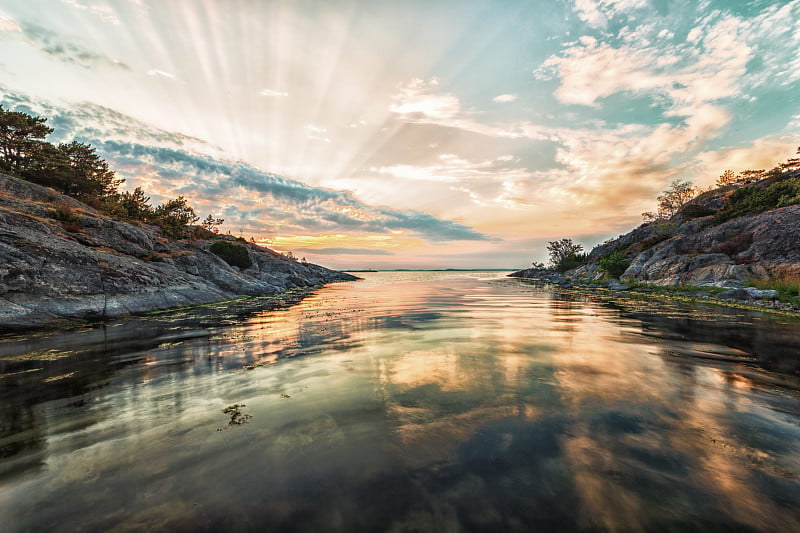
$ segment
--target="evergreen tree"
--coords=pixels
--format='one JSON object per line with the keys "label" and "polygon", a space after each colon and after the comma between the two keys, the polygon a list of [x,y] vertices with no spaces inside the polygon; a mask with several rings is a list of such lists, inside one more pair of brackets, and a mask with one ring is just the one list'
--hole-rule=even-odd
{"label": "evergreen tree", "polygon": [[45,125],[46,119],[41,117],[35,117],[22,112],[7,111],[0,104],[0,166],[3,170],[19,174],[31,168],[37,159],[37,154],[42,147],[41,140],[54,131]]}
{"label": "evergreen tree", "polygon": [[189,206],[186,200],[182,195],[156,207],[154,211],[154,223],[161,227],[165,234],[174,238],[179,238],[185,235],[186,226],[194,223],[199,220],[193,208]]}
{"label": "evergreen tree", "polygon": [[125,180],[117,179],[114,172],[110,170],[106,161],[99,157],[90,145],[74,141],[67,144],[61,143],[58,148],[62,155],[62,162],[63,166],[60,170],[59,182],[68,183],[66,190],[61,191],[92,204],[97,204],[116,196],[119,185]]}

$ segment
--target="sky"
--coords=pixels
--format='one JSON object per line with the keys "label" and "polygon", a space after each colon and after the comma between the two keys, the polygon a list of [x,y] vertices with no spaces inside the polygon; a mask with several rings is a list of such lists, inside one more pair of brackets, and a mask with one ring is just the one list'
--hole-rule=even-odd
{"label": "sky", "polygon": [[51,0],[0,0],[0,102],[4,107],[48,117],[53,142],[76,140],[92,144],[124,181],[123,189],[144,188],[155,204],[183,194],[198,213],[226,219],[221,229],[332,268],[521,268],[547,259],[546,242],[568,236],[588,248],[641,224],[641,212],[654,210],[658,194],[677,178],[708,187],[725,170],[770,168],[794,155],[800,144],[800,0]]}

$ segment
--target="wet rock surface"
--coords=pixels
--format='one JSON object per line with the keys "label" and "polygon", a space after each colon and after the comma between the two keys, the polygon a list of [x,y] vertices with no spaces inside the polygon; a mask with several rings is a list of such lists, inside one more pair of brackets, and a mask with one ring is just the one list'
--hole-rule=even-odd
{"label": "wet rock surface", "polygon": [[[212,241],[164,239],[157,227],[127,223],[112,219],[69,197],[23,180],[0,174],[0,331],[26,329],[78,320],[94,320],[221,301],[243,296],[273,295],[296,288],[318,286],[330,282],[356,280],[354,276],[315,265],[298,262],[266,248],[243,242],[236,242],[247,248],[253,266],[241,272],[207,250]],[[66,205],[80,222],[65,223],[54,218],[53,208]],[[222,239],[236,240],[231,237],[218,236]]]}

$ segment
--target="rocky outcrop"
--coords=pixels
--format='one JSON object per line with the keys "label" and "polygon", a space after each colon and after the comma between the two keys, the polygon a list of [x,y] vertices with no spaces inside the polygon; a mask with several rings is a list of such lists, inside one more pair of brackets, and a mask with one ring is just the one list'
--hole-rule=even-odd
{"label": "rocky outcrop", "polygon": [[[619,278],[647,285],[675,286],[683,285],[738,289],[752,279],[800,279],[800,169],[795,163],[776,168],[766,173],[765,178],[753,183],[725,186],[705,192],[689,202],[671,218],[643,224],[627,233],[593,248],[584,265],[566,272],[559,280],[546,278],[561,275],[530,269],[517,272],[511,276],[535,278],[561,285],[568,283],[598,283],[606,277],[600,268],[601,259],[614,255],[617,266],[621,255],[629,265]],[[745,291],[731,291],[729,297],[739,299],[763,299],[771,296]]]}
{"label": "rocky outcrop", "polygon": [[673,236],[635,254],[631,259],[631,264],[621,277],[637,281],[663,285],[696,285],[711,284],[727,280],[744,281],[755,278],[780,278],[800,275],[800,234],[797,230],[800,225],[800,206],[792,206],[738,218],[716,226],[704,227],[701,220],[683,227]]}
{"label": "rocky outcrop", "polygon": [[311,264],[300,263],[268,249],[244,242],[253,265],[242,272],[209,252],[210,240],[171,240],[163,238],[156,227],[130,224],[109,218],[71,198],[23,180],[0,174],[0,331],[41,326],[63,320],[102,319],[150,311],[222,301],[238,297],[275,294],[294,288],[316,286],[330,282],[358,279],[353,276]]}
{"label": "rocky outcrop", "polygon": [[[598,261],[615,251],[622,253],[631,263],[621,278],[656,285],[700,285],[735,286],[752,279],[767,278],[775,279],[800,277],[800,210],[799,204],[736,217],[721,223],[713,214],[692,219],[684,214],[689,212],[718,213],[724,209],[728,198],[736,188],[727,187],[705,193],[693,201],[681,212],[670,219],[644,224],[630,232],[596,247],[590,253],[586,264],[568,273],[568,275],[598,280],[602,275],[598,268]],[[753,185],[752,190],[769,186],[777,180],[798,180],[800,172],[794,171],[785,175],[763,180]]]}

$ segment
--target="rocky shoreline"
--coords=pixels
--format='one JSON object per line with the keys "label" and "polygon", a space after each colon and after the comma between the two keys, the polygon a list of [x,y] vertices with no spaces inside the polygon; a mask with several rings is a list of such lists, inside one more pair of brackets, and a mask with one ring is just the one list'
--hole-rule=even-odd
{"label": "rocky shoreline", "polygon": [[606,280],[572,276],[568,273],[564,274],[545,269],[535,269],[531,268],[513,272],[507,276],[566,289],[599,290],[640,295],[679,297],[685,299],[700,300],[715,304],[800,314],[800,307],[789,303],[779,301],[777,291],[747,287],[739,280],[727,280],[693,286],[672,286],[621,282],[615,279]]}
{"label": "rocky shoreline", "polygon": [[[62,324],[110,319],[155,311],[220,302],[246,296],[276,295],[295,289],[321,286],[332,282],[357,280],[355,276],[296,260],[240,238],[210,234],[204,238],[168,239],[156,227],[113,219],[72,198],[24,180],[0,174],[0,332],[27,330]],[[222,239],[245,249],[252,265],[244,269],[232,266],[209,250],[212,243]]]}
{"label": "rocky shoreline", "polygon": [[510,275],[568,288],[604,289],[613,291],[663,294],[735,305],[794,313],[800,312],[800,222],[800,158],[791,160],[769,171],[753,171],[761,178],[732,181],[702,192],[671,210],[666,209],[632,230],[596,246],[587,254],[580,253],[583,247],[567,239],[549,243],[551,269],[539,263]]}

